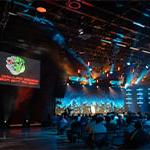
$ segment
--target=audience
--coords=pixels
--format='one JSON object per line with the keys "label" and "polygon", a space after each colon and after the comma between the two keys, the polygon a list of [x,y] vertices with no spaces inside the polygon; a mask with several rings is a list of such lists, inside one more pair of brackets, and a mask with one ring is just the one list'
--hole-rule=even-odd
{"label": "audience", "polygon": [[[119,114],[112,112],[113,113],[105,114],[96,114],[92,116],[93,115],[79,115],[81,114],[71,116],[64,114],[60,116],[60,119],[58,119],[58,116],[54,119],[55,124],[56,123],[56,119],[57,117],[57,127],[59,135],[64,133],[66,128],[68,129],[67,132],[67,136],[69,141],[71,142],[75,142],[77,138],[80,139],[85,140],[87,146],[92,147],[97,146],[95,147],[100,147],[108,143],[113,145],[114,143],[110,140],[111,141],[107,141],[111,138],[112,140],[116,137],[115,133],[119,133],[117,134],[118,138],[121,134],[122,131],[123,133],[124,141],[123,145],[118,146],[119,148],[128,149],[132,149],[139,148],[146,145],[150,142],[149,136],[150,136],[148,133],[150,133],[149,128],[147,129],[147,126],[150,126],[150,116],[147,112],[147,114],[137,113],[139,114],[128,112],[130,113],[124,114]],[[150,149],[150,147],[147,148]]]}

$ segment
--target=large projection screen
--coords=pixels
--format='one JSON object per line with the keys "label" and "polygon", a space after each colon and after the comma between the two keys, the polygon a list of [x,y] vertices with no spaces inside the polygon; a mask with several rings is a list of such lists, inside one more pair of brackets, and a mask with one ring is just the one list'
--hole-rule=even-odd
{"label": "large projection screen", "polygon": [[0,84],[10,85],[19,86],[27,87],[40,88],[40,61],[34,59],[30,59],[25,57],[19,56],[9,53],[4,52],[0,52]]}

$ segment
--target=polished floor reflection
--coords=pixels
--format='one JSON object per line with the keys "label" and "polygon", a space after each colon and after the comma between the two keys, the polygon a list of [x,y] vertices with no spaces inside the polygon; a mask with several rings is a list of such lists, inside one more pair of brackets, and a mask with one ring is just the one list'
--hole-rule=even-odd
{"label": "polished floor reflection", "polygon": [[19,129],[1,130],[0,133],[0,150],[71,150],[85,150],[87,149],[82,141],[79,142],[81,143],[76,143],[72,144],[68,142],[66,135],[57,135],[56,129],[46,128],[33,128],[29,129]]}

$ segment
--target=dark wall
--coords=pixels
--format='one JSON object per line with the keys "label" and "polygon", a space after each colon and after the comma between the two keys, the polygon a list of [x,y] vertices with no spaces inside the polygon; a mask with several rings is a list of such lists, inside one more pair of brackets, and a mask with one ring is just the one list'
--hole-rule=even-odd
{"label": "dark wall", "polygon": [[[60,76],[65,74],[64,73],[53,60],[51,60],[50,56],[47,54],[43,54],[39,57],[37,57],[30,55],[30,57],[28,58],[37,59],[41,62],[41,76],[40,89],[24,87],[15,86],[7,85],[0,85],[0,120],[8,120],[11,124],[14,123],[21,123],[25,120],[27,119],[31,121],[32,122],[46,122],[50,119],[49,117],[54,114],[55,110],[55,97],[63,97],[65,87],[63,86],[64,84],[63,78]],[[17,53],[20,55],[27,57],[25,53]],[[7,48],[5,46],[5,48],[3,50]],[[16,54],[17,55],[16,50],[15,52]]]}
{"label": "dark wall", "polygon": [[41,63],[41,85],[40,89],[6,85],[0,85],[0,120],[7,120],[11,123],[20,123],[27,119],[31,120],[32,122],[43,121],[47,121],[49,116],[50,116],[54,113],[55,105],[55,97],[63,97],[65,90],[65,82],[63,77],[64,75],[64,70],[59,67],[59,62],[61,62],[59,54],[61,50],[54,42],[49,39],[46,34],[52,34],[50,33],[45,33],[41,30],[33,23],[23,18],[16,16],[10,16],[8,22],[4,31],[0,33],[1,37],[0,42],[0,51],[8,52],[13,54],[22,56],[33,59],[38,59]]}

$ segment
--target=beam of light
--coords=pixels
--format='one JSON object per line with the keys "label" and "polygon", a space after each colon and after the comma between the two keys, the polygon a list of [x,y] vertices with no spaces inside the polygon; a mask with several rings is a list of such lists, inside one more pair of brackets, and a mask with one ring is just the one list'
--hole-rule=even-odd
{"label": "beam of light", "polygon": [[150,54],[150,51],[142,50],[142,52],[149,54]]}
{"label": "beam of light", "polygon": [[139,51],[139,48],[131,47],[129,48],[136,51]]}
{"label": "beam of light", "polygon": [[51,21],[40,17],[34,16],[24,13],[18,13],[19,16],[23,17],[28,20],[30,20],[30,21],[35,23],[36,25],[36,23],[40,26],[38,26],[39,28],[47,33],[48,33],[48,38],[52,39],[55,43],[56,43],[62,48],[68,52],[68,53],[80,63],[88,70],[89,68],[88,66],[83,60],[75,51],[74,49],[68,47],[66,43],[65,39],[61,33],[59,33],[59,32]]}
{"label": "beam of light", "polygon": [[114,62],[111,66],[110,70],[110,74],[113,74],[115,66]]}
{"label": "beam of light", "polygon": [[135,75],[133,73],[129,73],[126,80],[125,88],[129,87],[131,85],[133,78],[134,80]]}
{"label": "beam of light", "polygon": [[119,37],[124,38],[126,36],[120,33],[116,33],[116,35],[121,36]]}
{"label": "beam of light", "polygon": [[118,43],[115,45],[122,47],[126,47],[126,45]]}
{"label": "beam of light", "polygon": [[16,109],[19,109],[21,104],[28,100],[29,100],[33,93],[33,89],[29,88],[18,88],[16,102]]}
{"label": "beam of light", "polygon": [[144,77],[145,76],[149,73],[149,70],[145,69],[141,72],[141,74],[140,75],[135,82],[135,84],[138,84]]}
{"label": "beam of light", "polygon": [[150,17],[150,15],[146,13],[143,13],[144,16],[149,17]]}
{"label": "beam of light", "polygon": [[111,44],[113,42],[106,40],[102,39],[101,42],[107,43]]}
{"label": "beam of light", "polygon": [[77,76],[71,76],[70,75],[69,80],[78,82],[80,78]]}
{"label": "beam of light", "polygon": [[125,89],[130,86],[129,82],[128,84],[127,82],[124,87]]}
{"label": "beam of light", "polygon": [[118,38],[112,40],[115,42],[120,43],[122,42],[122,39]]}
{"label": "beam of light", "polygon": [[134,21],[133,24],[143,28],[146,26],[142,24]]}

